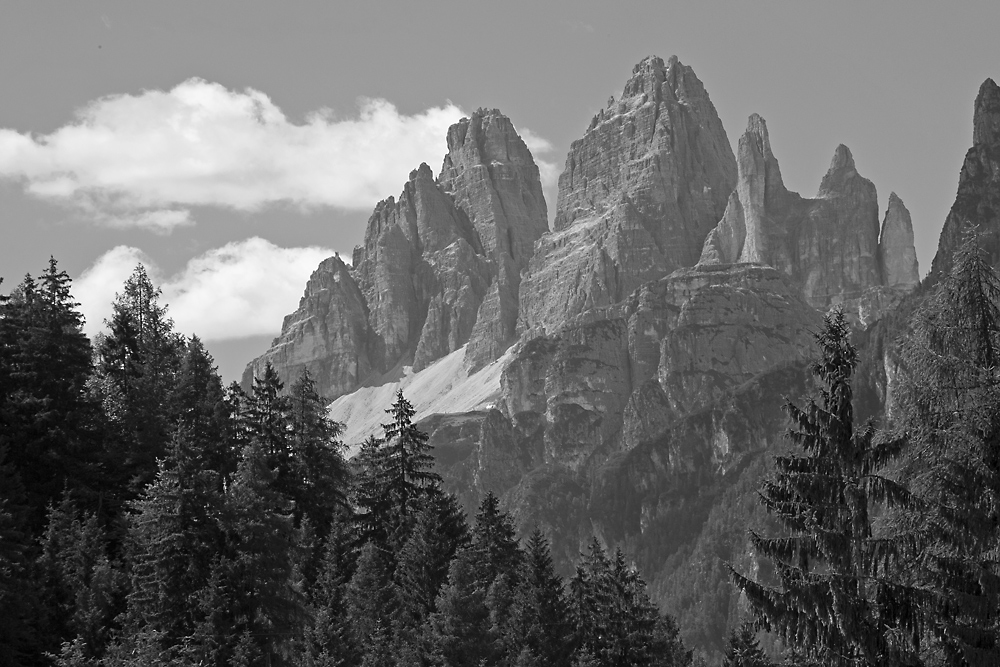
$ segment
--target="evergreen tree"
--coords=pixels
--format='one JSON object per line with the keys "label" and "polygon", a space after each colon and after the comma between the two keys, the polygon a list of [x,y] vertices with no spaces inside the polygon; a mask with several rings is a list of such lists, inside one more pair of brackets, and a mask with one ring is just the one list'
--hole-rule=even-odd
{"label": "evergreen tree", "polygon": [[185,445],[196,466],[216,473],[220,491],[227,487],[236,469],[237,463],[237,450],[232,447],[231,422],[232,418],[221,379],[215,367],[213,358],[196,335],[186,343],[175,382],[167,399],[169,421],[173,429],[182,428],[185,433]]}
{"label": "evergreen tree", "polygon": [[39,664],[39,657],[46,647],[38,633],[40,604],[30,578],[31,571],[32,541],[27,529],[28,508],[25,502],[25,494],[18,475],[12,464],[6,462],[6,449],[0,445],[0,607],[3,611],[4,622],[0,624],[0,664],[18,667]]}
{"label": "evergreen tree", "polygon": [[899,454],[905,442],[902,438],[876,444],[872,425],[854,430],[851,377],[857,363],[857,354],[849,339],[850,330],[841,310],[826,316],[824,329],[816,336],[823,356],[812,368],[822,385],[819,397],[803,409],[789,403],[786,407],[794,427],[788,438],[803,452],[776,457],[777,477],[765,483],[760,496],[763,506],[778,520],[788,534],[769,538],[751,531],[750,540],[755,551],[775,565],[781,588],[771,588],[733,571],[734,582],[744,593],[761,622],[788,644],[834,665],[908,664],[913,659],[921,630],[911,589],[902,583],[895,568],[906,555],[910,541],[873,533],[871,515],[880,509],[910,503],[908,491],[881,474],[885,466]]}
{"label": "evergreen tree", "polygon": [[414,657],[424,656],[428,653],[422,630],[435,608],[436,599],[447,578],[450,564],[458,550],[467,545],[468,539],[464,516],[454,496],[442,493],[425,499],[409,537],[400,552],[394,576],[399,594],[399,608],[394,625],[401,645]]}
{"label": "evergreen tree", "polygon": [[71,295],[69,276],[50,258],[49,267],[38,282],[28,274],[11,296],[0,305],[0,446],[6,446],[10,463],[16,468],[27,495],[29,531],[37,535],[45,525],[45,507],[57,500],[67,486],[79,497],[98,505],[103,417],[99,405],[89,398],[87,382],[91,369],[91,346],[82,329],[83,320]]}
{"label": "evergreen tree", "polygon": [[562,581],[555,573],[549,546],[540,531],[536,529],[529,538],[526,545],[523,570],[513,602],[508,633],[508,654],[517,655],[517,664],[526,664],[533,659],[542,664],[556,667],[568,665],[571,652],[571,627],[567,602]]}
{"label": "evergreen tree", "polygon": [[340,665],[356,664],[359,659],[358,648],[354,643],[351,628],[352,621],[348,608],[348,586],[353,574],[356,556],[351,547],[349,533],[343,521],[335,521],[325,545],[324,555],[316,582],[310,592],[310,611],[314,621],[306,628],[302,663],[308,667],[336,667]]}
{"label": "evergreen tree", "polygon": [[653,665],[667,667],[677,667],[691,664],[691,652],[686,650],[680,640],[676,624],[672,618],[661,615],[645,591],[645,584],[634,568],[627,563],[621,551],[617,549],[613,558],[609,558],[595,537],[591,543],[570,585],[570,607],[575,629],[575,662],[584,663],[592,659],[601,665],[628,666]]}
{"label": "evergreen tree", "polygon": [[477,580],[484,589],[488,589],[499,576],[506,576],[512,585],[517,582],[523,559],[523,555],[516,539],[516,533],[511,516],[499,509],[499,500],[492,492],[488,492],[481,502],[476,515],[472,536],[472,547],[474,554]]}
{"label": "evergreen tree", "polygon": [[925,501],[926,511],[908,513],[908,528],[921,533],[924,558],[918,581],[934,593],[927,620],[948,665],[991,665],[1000,663],[1000,375],[1000,281],[981,248],[976,230],[970,230],[955,256],[951,271],[913,317],[912,333],[901,344],[902,379],[896,398],[897,417],[912,443],[906,464],[912,490]]}
{"label": "evergreen tree", "polygon": [[222,526],[225,532],[224,552],[215,561],[212,578],[202,593],[202,609],[206,619],[197,632],[201,645],[209,648],[218,664],[233,664],[255,654],[275,664],[287,664],[299,637],[305,616],[304,597],[294,579],[294,564],[296,560],[293,522],[288,501],[274,489],[274,476],[260,447],[253,443],[244,450],[233,484],[226,495]]}
{"label": "evergreen tree", "polygon": [[124,441],[122,454],[127,472],[132,478],[132,488],[136,493],[155,476],[157,468],[156,460],[165,455],[170,437],[170,423],[167,405],[168,397],[175,384],[184,348],[184,338],[173,332],[173,321],[167,317],[167,308],[157,302],[162,291],[153,285],[143,266],[138,265],[114,299],[112,319],[104,321],[109,331],[97,339],[99,362],[94,387],[100,395],[108,414],[117,426]]}
{"label": "evergreen tree", "polygon": [[308,517],[316,529],[321,541],[325,539],[336,514],[347,506],[348,470],[343,456],[344,446],[339,439],[344,425],[329,419],[325,400],[316,393],[315,383],[306,369],[302,373],[291,388],[289,398],[289,420],[291,431],[292,464],[290,473],[293,477],[291,495],[300,514]]}
{"label": "evergreen tree", "polygon": [[347,606],[352,623],[352,644],[360,649],[364,661],[371,663],[388,644],[394,644],[393,621],[398,609],[399,592],[392,577],[392,563],[390,555],[371,541],[361,547],[356,568],[347,589]]}
{"label": "evergreen tree", "polygon": [[435,660],[440,664],[450,667],[470,667],[496,664],[498,656],[496,650],[496,638],[485,599],[485,592],[477,581],[472,550],[464,549],[457,554],[450,565],[447,585],[443,587],[436,602],[436,612],[430,616],[430,636]]}
{"label": "evergreen tree", "polygon": [[175,433],[170,456],[160,461],[160,469],[156,479],[133,504],[133,513],[129,518],[129,535],[131,546],[131,588],[128,598],[128,629],[130,633],[156,632],[164,649],[177,646],[183,638],[192,634],[200,621],[197,602],[202,591],[210,582],[213,563],[222,546],[222,535],[218,522],[222,501],[215,471],[201,469],[199,459],[188,454],[190,432],[182,426]]}
{"label": "evergreen tree", "polygon": [[416,411],[399,390],[394,405],[386,410],[393,420],[383,425],[383,439],[370,437],[363,444],[356,463],[357,482],[354,491],[354,503],[358,510],[359,535],[362,540],[374,540],[390,553],[397,554],[407,538],[422,504],[427,498],[440,494],[440,476],[432,470],[433,459],[429,452],[428,437],[411,422]]}
{"label": "evergreen tree", "polygon": [[752,623],[745,622],[732,631],[729,638],[722,667],[773,667],[773,663],[761,649],[755,635]]}
{"label": "evergreen tree", "polygon": [[46,606],[52,617],[46,626],[50,639],[78,640],[87,657],[100,656],[113,628],[112,620],[120,613],[120,598],[125,582],[120,569],[109,557],[109,536],[94,513],[81,512],[66,493],[58,506],[50,507],[48,525],[42,540],[42,552],[38,564]]}

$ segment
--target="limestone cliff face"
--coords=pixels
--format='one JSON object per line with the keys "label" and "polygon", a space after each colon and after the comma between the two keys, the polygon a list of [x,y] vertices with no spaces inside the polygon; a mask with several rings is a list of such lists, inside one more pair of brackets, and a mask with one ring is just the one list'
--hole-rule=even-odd
{"label": "limestone cliff face", "polygon": [[993,265],[1000,263],[1000,87],[990,78],[981,85],[974,105],[973,126],[973,145],[967,152],[960,173],[956,199],[945,221],[939,241],[938,249],[932,263],[930,278],[933,282],[951,270],[953,254],[961,242],[963,232],[969,225],[977,227],[981,245]]}
{"label": "limestone cliff face", "polygon": [[387,371],[402,362],[420,367],[458,348],[468,340],[479,307],[490,283],[490,267],[477,232],[461,209],[456,208],[451,197],[439,187],[425,163],[412,173],[398,200],[390,198],[379,203],[369,220],[364,243],[354,254],[354,273],[369,307],[371,327],[376,336],[377,367]]}
{"label": "limestone cliff face", "polygon": [[533,338],[523,342],[501,377],[501,406],[522,439],[539,439],[543,462],[577,470],[615,451],[626,451],[660,436],[675,420],[712,404],[734,387],[766,372],[808,359],[812,352],[811,332],[820,327],[820,317],[778,271],[766,266],[745,264],[720,268],[703,267],[679,271],[643,286],[621,304],[584,313],[555,334]]}
{"label": "limestone cliff face", "polygon": [[753,114],[738,146],[738,181],[719,224],[707,235],[699,262],[703,266],[739,263],[763,263],[777,268],[801,288],[808,303],[821,310],[840,303],[856,314],[867,290],[888,286],[906,290],[916,285],[917,267],[909,216],[898,197],[893,195],[882,227],[885,233],[880,244],[876,186],[859,174],[849,148],[839,145],[814,199],[806,199],[784,188],[778,163],[771,150],[766,124],[760,116]]}
{"label": "limestone cliff face", "polygon": [[[363,245],[355,249],[351,270],[337,259],[339,281],[351,285],[350,299],[338,292],[335,299],[311,295],[312,284],[326,273],[323,264],[311,282],[299,310],[285,321],[281,335],[264,355],[250,363],[244,375],[244,386],[270,361],[287,382],[307,367],[317,380],[319,392],[331,400],[366,383],[389,377],[405,364],[418,370],[467,344],[470,365],[481,365],[493,360],[514,341],[520,272],[525,267],[536,239],[547,229],[547,214],[537,167],[511,122],[497,110],[480,110],[449,129],[447,154],[437,180],[425,163],[412,172],[399,197],[379,201],[367,224]],[[317,317],[329,323],[326,328],[316,328]],[[358,360],[340,369],[346,358]]]}
{"label": "limestone cliff face", "polygon": [[535,242],[548,228],[546,204],[542,192],[538,170],[529,151],[507,118],[495,110],[481,110],[450,128],[448,135],[448,151],[442,167],[440,181],[442,189],[453,197],[456,205],[468,217],[482,241],[486,256],[491,260],[494,279],[476,317],[476,325],[466,355],[469,366],[478,367],[495,359],[514,341],[521,271],[528,265]]}
{"label": "limestone cliff face", "polygon": [[372,371],[372,332],[368,322],[368,311],[364,297],[349,269],[338,255],[324,260],[312,274],[296,311],[285,317],[280,335],[275,338],[267,352],[250,363],[244,372],[242,382],[245,388],[249,388],[255,375],[261,375],[268,361],[279,370],[286,381],[294,380],[306,367],[325,395],[340,394],[351,391]]}
{"label": "limestone cliff face", "polygon": [[704,87],[692,70],[673,57],[667,62],[652,56],[637,64],[619,100],[613,100],[594,117],[583,138],[572,144],[559,184],[559,196],[553,232],[539,239],[520,288],[520,330],[555,331],[568,319],[585,310],[619,302],[644,283],[696,262],[704,237],[720,218],[736,178],[735,162],[726,133]]}
{"label": "limestone cliff face", "polygon": [[919,281],[919,271],[914,246],[914,237],[910,213],[896,193],[892,192],[889,197],[888,205],[882,225],[879,244],[879,255],[883,273],[884,284],[888,287],[908,289],[916,286]]}

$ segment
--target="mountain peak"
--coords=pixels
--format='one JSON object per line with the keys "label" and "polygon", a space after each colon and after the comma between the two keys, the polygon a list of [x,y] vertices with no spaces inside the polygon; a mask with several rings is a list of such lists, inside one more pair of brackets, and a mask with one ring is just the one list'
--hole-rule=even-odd
{"label": "mountain peak", "polygon": [[1000,88],[991,78],[987,78],[980,87],[975,103],[973,125],[973,145],[991,145],[1000,141]]}
{"label": "mountain peak", "polygon": [[858,175],[854,159],[850,150],[845,144],[840,144],[836,148],[828,170],[821,182],[817,197],[822,198],[838,193],[842,193],[850,180]]}

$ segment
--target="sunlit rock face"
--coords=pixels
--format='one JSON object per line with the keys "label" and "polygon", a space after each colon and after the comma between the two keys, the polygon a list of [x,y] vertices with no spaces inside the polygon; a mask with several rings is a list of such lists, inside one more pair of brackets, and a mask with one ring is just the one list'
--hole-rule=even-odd
{"label": "sunlit rock face", "polygon": [[[482,366],[496,359],[514,340],[521,269],[526,266],[534,243],[547,229],[547,213],[536,164],[510,121],[497,110],[480,110],[449,128],[448,150],[438,179],[425,163],[413,171],[399,196],[380,201],[368,220],[363,245],[354,250],[352,268],[339,264],[340,281],[352,286],[351,294],[322,282],[326,269],[319,268],[297,312],[286,319],[281,335],[264,355],[250,363],[244,375],[245,387],[269,360],[287,383],[306,368],[317,380],[319,392],[331,400],[364,384],[391,381],[405,365],[417,370],[466,345],[469,366]],[[350,336],[328,333],[340,327],[350,329]],[[345,366],[343,359],[358,359]]]}
{"label": "sunlit rock face", "polygon": [[249,388],[254,377],[262,374],[266,363],[270,362],[286,380],[297,378],[305,368],[327,395],[352,391],[372,371],[371,344],[375,338],[368,322],[368,311],[364,297],[349,269],[338,255],[324,260],[311,275],[297,309],[284,318],[281,333],[272,343],[266,354],[252,361],[245,370],[242,381],[245,388]]}
{"label": "sunlit rock face", "polygon": [[738,148],[738,180],[721,220],[706,238],[699,262],[702,266],[760,262],[780,270],[799,286],[809,304],[822,310],[841,303],[855,317],[863,307],[868,318],[891,298],[867,292],[887,287],[903,291],[913,288],[919,279],[909,214],[900,199],[893,193],[880,231],[876,186],[859,174],[849,148],[838,145],[815,198],[807,199],[785,188],[777,160],[772,153],[765,121],[756,114],[751,116]]}
{"label": "sunlit rock face", "polygon": [[736,167],[729,141],[705,88],[692,69],[676,60],[650,57],[637,64],[619,99],[613,99],[595,116],[583,137],[572,144],[559,184],[559,195],[553,232],[540,238],[523,279],[520,297],[520,330],[555,331],[568,319],[588,309],[620,302],[644,283],[696,262],[706,234],[718,221],[735,183]]}

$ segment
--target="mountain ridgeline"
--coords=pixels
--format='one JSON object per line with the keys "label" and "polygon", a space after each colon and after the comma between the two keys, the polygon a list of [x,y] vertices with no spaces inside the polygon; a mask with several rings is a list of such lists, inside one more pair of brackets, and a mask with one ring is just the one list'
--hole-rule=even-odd
{"label": "mountain ridgeline", "polygon": [[[859,173],[850,148],[838,145],[814,198],[786,190],[763,117],[751,115],[735,154],[703,82],[680,60],[649,57],[636,65],[619,98],[611,98],[570,149],[560,181],[552,230],[536,164],[511,122],[498,111],[481,109],[448,130],[448,150],[437,178],[425,163],[413,171],[399,196],[378,203],[349,267],[339,256],[321,262],[269,350],[248,365],[243,380],[248,387],[269,361],[287,383],[307,368],[354,448],[378,426],[384,399],[401,387],[413,403],[436,453],[436,470],[469,512],[490,493],[498,494],[523,536],[538,526],[550,537],[556,565],[565,573],[592,536],[634,558],[661,604],[677,615],[685,642],[717,655],[728,629],[738,625],[741,604],[722,563],[753,570],[744,530],[761,514],[752,497],[770,455],[783,447],[783,399],[804,396],[813,387],[807,365],[817,357],[814,337],[827,311],[839,306],[860,332],[913,295],[920,282],[909,211],[894,192],[881,213],[875,185]],[[965,221],[978,220],[994,262],[1000,255],[1000,89],[988,79],[976,100],[973,140],[928,282],[945,272]]]}

